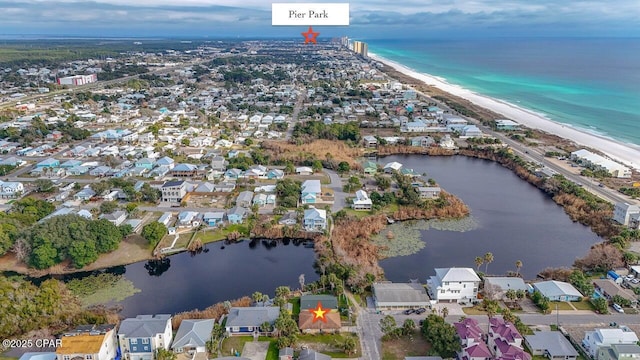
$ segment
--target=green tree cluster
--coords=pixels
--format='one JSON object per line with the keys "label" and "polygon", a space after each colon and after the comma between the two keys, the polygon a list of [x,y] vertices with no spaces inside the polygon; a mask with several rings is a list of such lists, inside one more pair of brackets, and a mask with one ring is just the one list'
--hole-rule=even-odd
{"label": "green tree cluster", "polygon": [[54,205],[46,201],[28,197],[14,202],[12,207],[9,213],[0,212],[0,255],[4,255],[8,250],[12,248],[22,231],[56,210]]}
{"label": "green tree cluster", "polygon": [[548,298],[544,296],[539,292],[539,291],[535,290],[532,295],[531,298],[535,305],[539,307],[543,313],[549,313],[550,311],[550,302]]}
{"label": "green tree cluster", "polygon": [[141,234],[149,243],[154,248],[167,233],[167,227],[163,224],[157,221],[154,221],[144,226]]}
{"label": "green tree cluster", "polygon": [[424,321],[422,327],[422,333],[431,345],[430,352],[435,355],[438,355],[444,358],[450,358],[455,357],[455,353],[460,350],[460,345],[455,328],[451,325],[445,322],[443,318],[434,314],[430,314]]}
{"label": "green tree cluster", "polygon": [[28,256],[29,265],[38,269],[45,269],[69,259],[76,268],[81,268],[97,260],[99,254],[106,253],[117,249],[122,237],[120,230],[113,224],[105,219],[95,220],[90,220],[77,215],[65,215],[54,217],[25,230],[19,237],[27,242],[31,250]]}
{"label": "green tree cluster", "polygon": [[283,207],[288,208],[296,207],[300,196],[301,188],[301,183],[289,178],[285,178],[287,179],[279,180],[276,184],[276,193],[279,199],[278,203]]}
{"label": "green tree cluster", "polygon": [[574,269],[570,275],[568,281],[574,286],[583,294],[588,296],[594,293],[594,287],[592,283],[590,278],[585,275],[582,271],[578,269]]}
{"label": "green tree cluster", "polygon": [[305,138],[316,139],[339,140],[345,141],[349,140],[355,143],[359,142],[361,139],[360,129],[356,123],[338,124],[336,123],[327,125],[322,122],[314,121],[309,121],[302,123],[296,123],[292,135],[293,140]]}

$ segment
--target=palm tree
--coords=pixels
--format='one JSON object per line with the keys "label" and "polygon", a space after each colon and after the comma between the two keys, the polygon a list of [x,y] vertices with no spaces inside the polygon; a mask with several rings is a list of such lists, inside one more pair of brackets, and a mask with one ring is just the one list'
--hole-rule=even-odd
{"label": "palm tree", "polygon": [[488,273],[488,265],[494,261],[494,257],[492,253],[491,252],[487,252],[484,256],[483,261],[484,259],[485,267],[485,274]]}
{"label": "palm tree", "polygon": [[477,271],[479,271],[479,267],[484,263],[484,259],[482,257],[476,256],[475,259],[475,264],[477,268]]}
{"label": "palm tree", "polygon": [[447,315],[448,317],[449,311],[447,307],[443,307],[441,310],[441,314],[443,319],[446,319]]}
{"label": "palm tree", "polygon": [[523,265],[523,262],[521,260],[517,260],[515,264],[517,270],[516,272],[516,276],[519,276],[519,272]]}

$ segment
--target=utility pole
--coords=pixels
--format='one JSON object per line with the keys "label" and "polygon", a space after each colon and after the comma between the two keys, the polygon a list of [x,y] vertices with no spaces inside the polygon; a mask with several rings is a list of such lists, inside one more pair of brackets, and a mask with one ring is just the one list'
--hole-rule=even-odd
{"label": "utility pole", "polygon": [[559,310],[558,303],[556,303],[556,322],[557,330],[559,330]]}

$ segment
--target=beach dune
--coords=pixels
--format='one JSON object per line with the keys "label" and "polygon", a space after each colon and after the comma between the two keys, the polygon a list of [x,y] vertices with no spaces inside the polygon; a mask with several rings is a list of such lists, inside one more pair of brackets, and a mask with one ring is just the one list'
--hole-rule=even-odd
{"label": "beach dune", "polygon": [[570,140],[579,145],[598,150],[612,159],[640,171],[640,146],[621,142],[610,138],[593,134],[570,125],[556,122],[544,115],[518,106],[510,103],[479,94],[459,86],[448,83],[444,79],[415,71],[401,64],[381,57],[375,54],[369,53],[371,58],[395,69],[400,72],[451,94],[465,99],[477,105],[485,108],[528,127],[541,130]]}

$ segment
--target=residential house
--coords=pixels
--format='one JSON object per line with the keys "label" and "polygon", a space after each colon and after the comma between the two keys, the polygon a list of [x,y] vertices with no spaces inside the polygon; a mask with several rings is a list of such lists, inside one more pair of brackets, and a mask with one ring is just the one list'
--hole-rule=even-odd
{"label": "residential house", "polygon": [[203,215],[203,222],[209,226],[216,226],[220,225],[224,221],[224,217],[225,213],[223,210],[221,210],[217,211],[205,212]]}
{"label": "residential house", "polygon": [[298,321],[298,328],[304,333],[314,333],[326,331],[339,331],[342,327],[340,315],[338,312],[328,312],[323,314],[323,318],[319,320],[316,320],[316,315],[311,310],[303,311],[301,310]]}
{"label": "residential house", "polygon": [[74,160],[72,159],[66,161],[59,166],[62,168],[67,169],[82,165],[82,162],[78,160]]}
{"label": "residential house", "polygon": [[448,150],[456,149],[457,147],[454,141],[449,134],[446,134],[440,141],[439,146],[444,149],[450,149]]}
{"label": "residential house", "polygon": [[24,191],[24,186],[21,182],[9,181],[0,181],[0,198],[14,198],[20,196]]}
{"label": "residential house", "polygon": [[484,290],[485,296],[493,299],[500,300],[505,298],[507,291],[511,290],[518,291],[520,290],[525,292],[529,290],[528,286],[525,283],[522,278],[518,277],[490,277],[484,276]]}
{"label": "residential house", "polygon": [[195,177],[199,175],[198,168],[196,165],[183,163],[184,164],[179,164],[174,166],[170,171],[171,176],[182,177]]}
{"label": "residential house", "polygon": [[540,292],[543,296],[547,298],[551,301],[578,301],[582,300],[583,296],[577,289],[570,284],[565,282],[557,281],[544,281],[542,282],[538,282],[533,284],[534,289]]}
{"label": "residential house", "polygon": [[103,325],[99,326],[90,325],[86,326],[82,326],[71,332],[65,334],[60,338],[61,344],[56,350],[56,360],[62,360],[82,359],[87,360],[113,360],[117,357],[118,349],[115,333],[115,325]]}
{"label": "residential house", "polygon": [[161,348],[167,350],[169,349],[172,337],[171,315],[165,314],[159,314],[157,315],[139,315],[134,318],[128,318],[122,321],[119,327],[117,335],[120,348],[124,360],[154,360],[156,351]]}
{"label": "residential house", "polygon": [[103,166],[99,166],[89,171],[89,175],[97,177],[103,177],[108,175],[113,172],[113,169],[108,166],[104,165]]}
{"label": "residential house", "polygon": [[417,136],[419,137],[415,137],[411,138],[411,146],[420,147],[429,147],[435,145],[435,141],[431,137],[425,136]]}
{"label": "residential house", "polygon": [[215,320],[213,319],[197,319],[199,320],[184,319],[181,323],[172,343],[171,348],[174,352],[179,353],[187,352],[190,353],[206,353],[206,343],[211,340],[211,336]]}
{"label": "residential house", "polygon": [[162,224],[168,227],[172,219],[173,214],[169,212],[164,212],[157,221]]}
{"label": "residential house", "polygon": [[279,224],[291,226],[297,224],[297,216],[296,212],[290,211],[283,215],[279,221]]}
{"label": "residential house", "polygon": [[365,175],[375,175],[377,172],[377,165],[375,162],[371,161],[365,161],[363,164],[363,171]]}
{"label": "residential house", "polygon": [[0,160],[0,165],[16,166],[20,166],[26,162],[16,157],[11,156],[11,157],[6,158],[1,161]]}
{"label": "residential house", "polygon": [[48,158],[48,159],[43,160],[36,164],[36,167],[39,168],[55,168],[60,167],[60,161],[56,159],[52,158]]}
{"label": "residential house", "polygon": [[506,321],[499,317],[493,317],[489,319],[490,324],[488,333],[487,342],[488,347],[494,351],[495,357],[499,359],[520,360],[531,360],[531,355],[524,351],[522,341],[523,343],[523,337],[512,323]]}
{"label": "residential house", "polygon": [[415,188],[416,192],[419,194],[421,199],[435,199],[439,197],[441,193],[441,188],[439,187],[430,186],[430,187],[419,186]]}
{"label": "residential house", "polygon": [[611,279],[594,279],[593,283],[595,291],[592,297],[597,299],[601,297],[606,299],[611,304],[613,297],[618,296],[622,297],[624,299],[628,300],[631,305],[634,306],[637,304],[638,300],[637,296],[631,291],[625,289]]}
{"label": "residential house", "polygon": [[537,331],[530,335],[525,335],[525,342],[527,346],[531,351],[532,355],[537,356],[544,356],[551,360],[576,360],[578,357],[578,353],[573,346],[561,332],[557,331]]}
{"label": "residential house", "polygon": [[418,283],[392,283],[384,282],[382,283],[375,283],[372,285],[373,299],[377,310],[397,309],[418,308],[426,308],[430,307],[430,300],[424,287]]}
{"label": "residential house", "polygon": [[301,189],[301,204],[313,204],[317,202],[321,195],[321,184],[320,180],[307,180],[302,183]]}
{"label": "residential house", "polygon": [[460,268],[454,267],[452,268],[435,268],[436,275],[429,278],[427,283],[431,299],[439,301],[458,302],[463,302],[472,301],[477,298],[478,290],[480,279],[472,268]]}
{"label": "residential house", "polygon": [[195,188],[194,192],[197,193],[208,193],[215,192],[215,185],[211,183],[207,182],[203,182]]}
{"label": "residential house", "polygon": [[215,188],[214,187],[215,192],[224,192],[226,193],[231,192],[235,190],[236,186],[235,182],[222,182],[217,184],[216,183]]}
{"label": "residential house", "polygon": [[117,226],[121,225],[126,219],[127,215],[126,211],[119,210],[112,213],[100,215],[100,219],[105,219],[113,224]]}
{"label": "residential house", "polygon": [[457,359],[474,360],[488,360],[493,358],[493,356],[483,339],[483,333],[476,319],[466,318],[453,324],[461,344],[461,348],[457,355]]}
{"label": "residential house", "polygon": [[278,355],[278,360],[293,360],[294,358],[294,351],[291,347],[287,347],[279,350]]}
{"label": "residential house", "polygon": [[355,210],[362,210],[367,211],[372,209],[372,201],[368,196],[367,192],[363,190],[359,190],[355,192],[356,197],[353,201],[352,208]]}
{"label": "residential house", "polygon": [[225,171],[228,163],[224,157],[217,155],[216,155],[212,157],[210,167],[211,165],[212,170],[217,171]]}
{"label": "residential house", "polygon": [[370,148],[377,147],[378,143],[378,141],[376,137],[374,136],[368,135],[363,137],[363,146],[366,148]]}
{"label": "residential house", "polygon": [[319,353],[314,350],[307,348],[305,348],[300,351],[298,358],[298,360],[331,360],[331,357],[327,355]]}
{"label": "residential house", "polygon": [[304,211],[304,216],[303,220],[304,228],[308,231],[324,231],[327,226],[327,216],[325,210],[317,209],[312,207]]}
{"label": "residential house", "polygon": [[285,174],[284,175],[284,171],[279,169],[272,169],[267,172],[267,178],[270,179],[277,179],[275,180],[283,179]]}
{"label": "residential house", "polygon": [[74,195],[76,200],[84,201],[88,201],[96,195],[96,192],[92,190],[89,186],[87,186]]}
{"label": "residential house", "polygon": [[251,207],[252,200],[254,193],[251,191],[241,191],[236,200],[236,206],[247,208]]}
{"label": "residential house", "polygon": [[327,309],[333,312],[338,312],[338,301],[335,296],[329,295],[319,294],[321,295],[302,295],[300,298],[300,312],[304,312],[315,309],[317,308],[317,304],[320,303],[323,309]]}
{"label": "residential house", "polygon": [[238,224],[242,223],[247,215],[247,211],[246,208],[245,208],[237,206],[227,210],[227,218],[230,224]]}
{"label": "residential house", "polygon": [[239,169],[235,168],[234,168],[226,170],[224,175],[226,179],[237,179],[242,175],[243,171]]}
{"label": "residential house", "polygon": [[309,175],[313,174],[313,170],[312,168],[307,166],[302,166],[304,167],[297,167],[295,170],[296,174],[301,175]]}
{"label": "residential house", "polygon": [[138,159],[135,163],[135,167],[144,168],[148,170],[151,170],[155,165],[155,161],[154,159],[146,158],[140,158],[142,159]]}
{"label": "residential house", "polygon": [[169,203],[180,203],[186,194],[187,192],[187,182],[180,180],[178,181],[169,181],[164,184],[161,189],[162,195],[162,202]]}
{"label": "residential house", "polygon": [[272,325],[274,324],[280,313],[280,307],[270,307],[232,307],[229,311],[225,325],[227,333],[231,335],[252,335],[252,334],[260,331],[260,327],[263,323],[267,322]]}
{"label": "residential house", "polygon": [[461,128],[460,132],[461,136],[469,138],[472,137],[482,137],[483,134],[481,130],[475,125],[467,125]]}
{"label": "residential house", "polygon": [[165,156],[157,160],[155,164],[160,167],[166,167],[170,169],[171,169],[174,167],[175,163],[173,159]]}
{"label": "residential house", "polygon": [[397,162],[391,162],[384,165],[383,170],[386,173],[392,173],[398,171],[402,168],[403,165],[401,163]]}
{"label": "residential house", "polygon": [[498,119],[500,120],[495,120],[495,122],[497,130],[508,131],[515,130],[519,130],[521,125],[511,120],[505,119]]}
{"label": "residential house", "polygon": [[177,218],[177,222],[178,226],[185,227],[198,227],[200,224],[198,217],[199,213],[194,211],[182,211],[178,214]]}
{"label": "residential house", "polygon": [[598,360],[629,360],[636,359],[640,358],[640,345],[636,344],[613,344],[610,346],[604,346],[600,348],[597,356]]}
{"label": "residential house", "polygon": [[621,326],[618,328],[610,328],[596,329],[592,331],[587,331],[583,340],[582,341],[582,346],[594,360],[600,360],[599,355],[600,349],[604,347],[609,347],[614,344],[621,344],[630,345],[637,344],[639,340],[635,332],[625,326]]}
{"label": "residential house", "polygon": [[256,205],[260,207],[266,206],[267,202],[268,195],[263,193],[259,193],[254,195],[252,201],[252,205]]}

